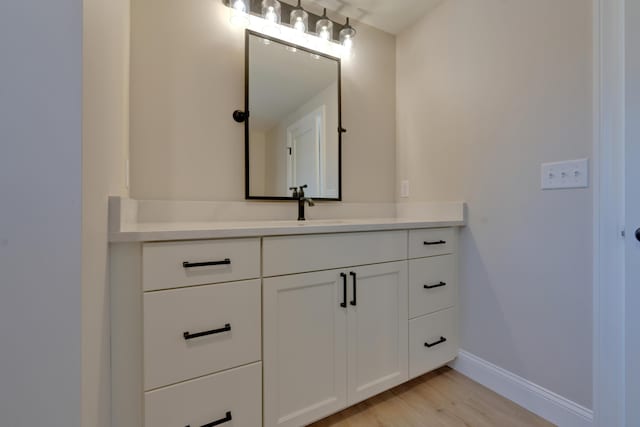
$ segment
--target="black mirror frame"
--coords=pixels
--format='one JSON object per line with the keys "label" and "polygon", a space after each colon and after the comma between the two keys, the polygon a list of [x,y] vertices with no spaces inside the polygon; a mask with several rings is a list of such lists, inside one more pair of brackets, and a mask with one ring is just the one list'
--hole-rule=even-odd
{"label": "black mirror frame", "polygon": [[313,54],[318,55],[337,62],[338,72],[337,87],[338,85],[338,129],[336,130],[338,133],[338,198],[320,198],[312,197],[316,201],[342,201],[342,134],[347,132],[342,125],[342,108],[341,95],[342,91],[341,72],[341,59],[325,54],[291,43],[247,29],[245,32],[245,110],[241,111],[235,110],[233,119],[239,122],[244,122],[245,130],[245,200],[256,200],[287,201],[296,200],[292,197],[268,196],[252,196],[250,193],[250,160],[249,151],[250,129],[249,90],[250,86],[249,77],[249,64],[250,38],[252,35],[301,50]]}

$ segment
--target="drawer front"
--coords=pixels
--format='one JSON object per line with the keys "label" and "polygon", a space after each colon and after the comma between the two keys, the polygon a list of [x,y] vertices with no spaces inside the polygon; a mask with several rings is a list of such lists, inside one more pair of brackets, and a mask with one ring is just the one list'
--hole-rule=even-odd
{"label": "drawer front", "polygon": [[263,273],[265,277],[300,273],[353,266],[403,260],[407,258],[407,231],[384,231],[382,232],[349,233],[318,235],[271,237],[263,239]]}
{"label": "drawer front", "polygon": [[456,307],[411,320],[409,325],[410,343],[410,378],[416,377],[442,366],[457,357],[458,347],[458,335],[457,330]]}
{"label": "drawer front", "polygon": [[414,259],[409,261],[409,275],[410,287],[409,312],[410,318],[422,316],[440,310],[454,306],[455,304],[457,292],[457,280],[455,255],[445,255],[428,258]]}
{"label": "drawer front", "polygon": [[144,310],[144,369],[145,391],[260,360],[261,348],[261,288],[259,279],[245,282],[239,282],[157,292],[145,293],[143,298]]}
{"label": "drawer front", "polygon": [[456,248],[456,230],[453,228],[444,228],[440,229],[434,229],[412,230],[409,233],[409,258],[415,258],[427,257],[454,253]]}
{"label": "drawer front", "polygon": [[146,291],[241,280],[256,278],[260,277],[260,239],[241,239],[206,241],[174,242],[149,243],[143,244],[143,290]]}
{"label": "drawer front", "polygon": [[145,393],[145,427],[182,427],[187,426],[198,427],[220,421],[219,427],[260,427],[262,423],[262,403],[261,362],[157,390]]}

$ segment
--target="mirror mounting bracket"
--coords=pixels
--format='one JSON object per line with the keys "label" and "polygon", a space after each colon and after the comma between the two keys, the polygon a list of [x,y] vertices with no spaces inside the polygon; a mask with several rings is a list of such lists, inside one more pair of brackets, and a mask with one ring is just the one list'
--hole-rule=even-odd
{"label": "mirror mounting bracket", "polygon": [[249,112],[247,110],[247,112],[239,110],[235,110],[233,113],[233,118],[236,122],[241,123],[245,122],[249,116]]}

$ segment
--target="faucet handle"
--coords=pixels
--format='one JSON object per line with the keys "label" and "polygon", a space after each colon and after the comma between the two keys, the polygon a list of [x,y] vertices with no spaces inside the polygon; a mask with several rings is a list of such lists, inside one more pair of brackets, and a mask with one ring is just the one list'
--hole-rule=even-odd
{"label": "faucet handle", "polygon": [[304,189],[308,188],[308,184],[307,186],[306,184],[299,187],[299,197],[304,199],[305,195]]}
{"label": "faucet handle", "polygon": [[296,187],[290,187],[289,190],[293,191],[292,197],[295,199],[299,198],[298,188]]}

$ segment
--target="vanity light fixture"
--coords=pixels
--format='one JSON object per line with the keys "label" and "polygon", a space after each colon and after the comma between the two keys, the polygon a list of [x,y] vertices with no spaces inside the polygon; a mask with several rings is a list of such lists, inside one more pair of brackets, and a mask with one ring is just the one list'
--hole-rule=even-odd
{"label": "vanity light fixture", "polygon": [[325,7],[321,18],[317,20],[316,27],[316,32],[319,37],[324,40],[329,41],[332,39],[333,31],[333,23],[327,16],[327,10]]}
{"label": "vanity light fixture", "polygon": [[339,35],[341,44],[347,53],[351,52],[353,47],[353,41],[356,34],[356,30],[350,25],[349,18],[346,19],[346,24],[340,32]]}
{"label": "vanity light fixture", "polygon": [[[298,52],[298,46],[330,56],[346,58],[351,57],[351,50],[356,31],[349,23],[348,17],[345,26],[336,23],[328,18],[326,7],[322,16],[307,12],[303,7],[300,0],[294,5],[278,0],[221,0],[230,8],[230,21],[233,25],[242,27],[269,37],[264,38],[264,44],[271,44],[270,36],[292,44],[287,49],[293,52]],[[333,36],[335,26],[339,31],[339,40],[335,40]],[[309,27],[310,14],[314,25],[314,29]]]}

